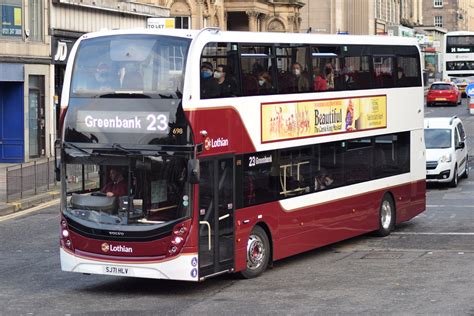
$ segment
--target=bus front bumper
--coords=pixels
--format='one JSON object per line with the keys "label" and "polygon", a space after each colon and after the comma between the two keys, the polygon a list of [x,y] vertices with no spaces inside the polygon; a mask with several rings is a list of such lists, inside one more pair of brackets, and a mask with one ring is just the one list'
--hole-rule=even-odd
{"label": "bus front bumper", "polygon": [[173,258],[157,262],[145,262],[141,263],[131,262],[115,262],[96,260],[79,256],[60,248],[60,252],[61,270],[69,272],[75,272],[87,274],[97,274],[119,276],[159,279],[167,279],[189,281],[199,281],[198,274],[198,258],[197,254],[183,254]]}

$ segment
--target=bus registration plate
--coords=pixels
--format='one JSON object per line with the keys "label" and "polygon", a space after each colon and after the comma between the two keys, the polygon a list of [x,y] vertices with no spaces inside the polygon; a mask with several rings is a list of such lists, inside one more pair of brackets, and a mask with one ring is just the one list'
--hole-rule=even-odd
{"label": "bus registration plate", "polygon": [[128,267],[114,266],[104,266],[103,268],[103,272],[104,274],[115,275],[132,276],[133,274],[133,269]]}

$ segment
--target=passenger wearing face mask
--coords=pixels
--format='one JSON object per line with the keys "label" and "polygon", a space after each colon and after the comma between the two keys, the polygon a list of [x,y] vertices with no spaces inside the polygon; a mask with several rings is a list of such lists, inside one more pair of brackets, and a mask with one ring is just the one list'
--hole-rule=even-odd
{"label": "passenger wearing face mask", "polygon": [[273,92],[272,80],[271,77],[268,72],[264,71],[258,75],[259,94],[268,94]]}
{"label": "passenger wearing face mask", "polygon": [[234,80],[230,77],[229,77],[227,73],[228,73],[227,66],[223,65],[218,65],[215,70],[213,75],[218,85],[219,96],[222,97],[227,97],[236,96],[236,85]]}
{"label": "passenger wearing face mask", "polygon": [[213,73],[214,73],[212,64],[209,62],[203,62],[201,66],[200,75],[200,80],[201,98],[204,99],[209,98],[213,98],[219,96],[219,89],[218,84],[213,77]]}
{"label": "passenger wearing face mask", "polygon": [[293,92],[305,92],[310,90],[309,80],[302,74],[302,68],[301,64],[297,63],[294,63],[291,68],[292,76],[292,88]]}

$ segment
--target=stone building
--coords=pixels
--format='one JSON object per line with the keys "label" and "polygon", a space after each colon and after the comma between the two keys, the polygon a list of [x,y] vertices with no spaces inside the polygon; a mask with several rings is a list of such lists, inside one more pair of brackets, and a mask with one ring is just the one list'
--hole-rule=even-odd
{"label": "stone building", "polygon": [[51,114],[50,102],[52,94],[48,88],[51,80],[50,65],[50,44],[51,38],[48,31],[50,25],[45,12],[49,12],[49,1],[4,0],[0,0],[1,21],[0,26],[0,94],[0,128],[0,163],[24,162],[30,159],[46,155],[50,152],[51,147],[50,136],[54,129],[49,118]]}
{"label": "stone building", "polygon": [[423,0],[423,12],[424,26],[429,26],[445,28],[449,31],[461,31],[469,29],[469,22],[471,13],[469,8],[472,7],[471,0]]}
{"label": "stone building", "polygon": [[268,31],[291,32],[299,32],[301,20],[300,10],[305,4],[297,0],[250,1],[240,0],[140,0],[141,3],[146,3],[159,5],[170,9],[170,15],[176,19],[176,25],[183,28],[200,29],[204,27],[218,27],[224,30],[245,31]]}
{"label": "stone building", "polygon": [[422,23],[422,0],[324,0],[307,0],[306,5],[300,10],[302,19],[300,31],[305,32],[337,34],[335,33],[365,35],[372,35],[376,34],[383,35],[388,34],[390,26],[404,25],[411,28]]}

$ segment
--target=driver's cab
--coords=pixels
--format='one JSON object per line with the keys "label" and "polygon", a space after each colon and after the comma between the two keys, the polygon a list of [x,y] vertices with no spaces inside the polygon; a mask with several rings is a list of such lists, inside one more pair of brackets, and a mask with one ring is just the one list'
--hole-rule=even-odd
{"label": "driver's cab", "polygon": [[[189,216],[189,196],[190,186],[186,179],[186,160],[181,157],[163,156],[128,159],[128,164],[122,164],[112,159],[97,159],[91,158],[91,162],[97,161],[97,164],[65,164],[66,182],[66,203],[64,212],[68,214],[86,221],[91,221],[99,223],[125,225],[162,223]],[[114,178],[113,174],[118,170],[120,176]]]}

